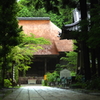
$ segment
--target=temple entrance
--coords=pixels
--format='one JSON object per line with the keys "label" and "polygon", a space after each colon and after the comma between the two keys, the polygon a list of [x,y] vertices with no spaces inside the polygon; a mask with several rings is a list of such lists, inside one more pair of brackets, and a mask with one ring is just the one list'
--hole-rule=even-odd
{"label": "temple entrance", "polygon": [[55,68],[56,64],[60,63],[59,62],[59,58],[60,57],[56,56],[40,57],[42,56],[38,57],[35,57],[33,60],[33,62],[30,66],[32,67],[28,69],[30,70],[26,71],[26,74],[24,78],[21,71],[20,74],[20,80],[22,84],[41,84],[44,77],[45,73],[49,72],[53,72],[54,71],[56,67]]}
{"label": "temple entrance", "polygon": [[32,67],[26,72],[26,76],[31,76],[38,77],[46,75],[44,74],[48,72],[53,72],[55,69],[56,64],[60,63],[59,62],[59,61],[57,57],[58,56],[53,56],[55,57],[37,57],[33,60],[33,64],[29,65]]}

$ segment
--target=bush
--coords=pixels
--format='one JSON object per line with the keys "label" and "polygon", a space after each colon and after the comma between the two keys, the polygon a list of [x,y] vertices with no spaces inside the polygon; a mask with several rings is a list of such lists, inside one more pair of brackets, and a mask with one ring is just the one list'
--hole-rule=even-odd
{"label": "bush", "polygon": [[52,73],[49,72],[45,75],[47,75],[47,78],[48,82],[53,82],[54,81],[54,77]]}
{"label": "bush", "polygon": [[76,75],[75,80],[76,83],[75,84],[71,84],[70,87],[73,88],[82,88],[82,89],[87,87],[87,83],[86,85],[84,77],[83,75]]}
{"label": "bush", "polygon": [[87,84],[85,83],[81,83],[77,82],[76,84],[71,84],[70,87],[73,88],[82,88],[82,89],[87,87]]}
{"label": "bush", "polygon": [[47,80],[42,80],[42,84],[43,86],[47,86]]}
{"label": "bush", "polygon": [[92,79],[92,80],[87,82],[87,89],[95,89],[100,90],[100,77],[99,77]]}
{"label": "bush", "polygon": [[76,80],[78,82],[85,82],[84,76],[82,75],[76,75],[75,81]]}
{"label": "bush", "polygon": [[84,82],[80,80],[82,78],[78,77],[79,81],[77,83],[73,84],[70,85],[71,88],[82,88],[92,90],[100,90],[100,77],[95,77],[91,80],[86,82]]}
{"label": "bush", "polygon": [[10,80],[8,79],[4,79],[4,87],[8,87],[7,88],[11,86],[12,84]]}
{"label": "bush", "polygon": [[71,72],[71,76],[76,76],[76,72]]}
{"label": "bush", "polygon": [[60,75],[55,71],[52,73],[49,72],[45,75],[47,75],[47,80],[50,82],[56,81],[54,80]]}
{"label": "bush", "polygon": [[58,75],[57,71],[55,71],[52,73],[49,72],[46,74],[47,78],[47,85],[49,85],[53,84],[54,85],[57,80],[58,82],[57,77],[59,77],[59,73]]}

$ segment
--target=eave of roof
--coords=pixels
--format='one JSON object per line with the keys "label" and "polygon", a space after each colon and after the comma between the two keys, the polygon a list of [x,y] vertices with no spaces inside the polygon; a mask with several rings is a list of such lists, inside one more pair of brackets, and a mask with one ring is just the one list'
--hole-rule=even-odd
{"label": "eave of roof", "polygon": [[50,17],[19,17],[16,19],[21,20],[50,20]]}
{"label": "eave of roof", "polygon": [[62,40],[56,40],[54,41],[58,52],[64,52],[73,51],[73,41],[71,40],[64,39]]}

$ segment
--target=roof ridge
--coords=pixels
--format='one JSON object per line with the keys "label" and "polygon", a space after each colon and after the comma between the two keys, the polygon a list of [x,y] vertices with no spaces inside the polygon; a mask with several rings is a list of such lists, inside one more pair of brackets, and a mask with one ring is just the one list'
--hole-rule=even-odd
{"label": "roof ridge", "polygon": [[18,20],[50,20],[50,17],[17,17]]}

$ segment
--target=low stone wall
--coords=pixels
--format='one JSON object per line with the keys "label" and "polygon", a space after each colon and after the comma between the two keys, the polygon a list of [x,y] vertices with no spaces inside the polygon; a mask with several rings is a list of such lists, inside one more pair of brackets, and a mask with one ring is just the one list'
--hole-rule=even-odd
{"label": "low stone wall", "polygon": [[22,84],[41,84],[43,79],[43,77],[35,77],[37,78],[29,77],[19,77],[19,83]]}

